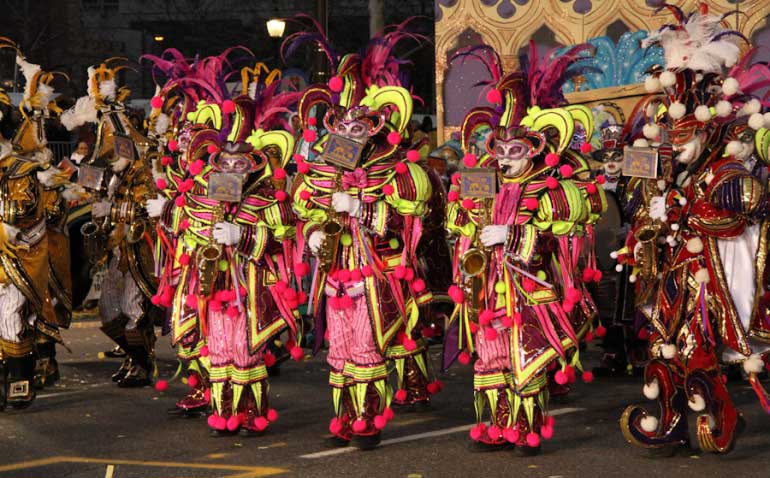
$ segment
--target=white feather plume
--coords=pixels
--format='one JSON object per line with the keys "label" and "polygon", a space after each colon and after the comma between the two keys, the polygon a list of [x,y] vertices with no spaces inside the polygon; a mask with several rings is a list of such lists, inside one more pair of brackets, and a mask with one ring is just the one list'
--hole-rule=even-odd
{"label": "white feather plume", "polygon": [[70,131],[86,123],[97,123],[97,112],[94,98],[90,96],[83,96],[77,100],[74,106],[62,113],[60,120],[63,126]]}
{"label": "white feather plume", "polygon": [[169,116],[164,113],[160,113],[157,117],[155,121],[154,130],[155,134],[159,135],[163,135],[167,132],[170,122]]}
{"label": "white feather plume", "polygon": [[16,62],[20,69],[25,79],[24,99],[29,100],[31,96],[31,92],[32,82],[34,75],[38,73],[41,69],[40,65],[30,63],[24,59],[25,58],[17,54]]}

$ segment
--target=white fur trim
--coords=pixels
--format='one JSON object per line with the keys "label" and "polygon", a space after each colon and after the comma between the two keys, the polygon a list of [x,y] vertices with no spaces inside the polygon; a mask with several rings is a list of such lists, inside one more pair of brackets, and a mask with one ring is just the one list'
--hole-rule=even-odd
{"label": "white fur trim", "polygon": [[730,156],[734,156],[740,153],[742,149],[742,144],[740,141],[736,140],[731,140],[727,145],[725,149],[726,153]]}
{"label": "white fur trim", "polygon": [[659,397],[660,389],[658,379],[654,378],[651,383],[643,385],[643,394],[647,399],[651,400],[655,400]]}
{"label": "white fur trim", "polygon": [[697,282],[703,284],[708,284],[710,280],[709,273],[708,275],[708,270],[704,268],[702,268],[697,271],[696,272],[694,277],[696,281]]}
{"label": "white fur trim", "polygon": [[754,98],[744,104],[742,109],[745,113],[750,115],[755,113],[759,113],[761,110],[761,104],[759,100]]}
{"label": "white fur trim", "polygon": [[676,84],[676,76],[674,72],[670,71],[665,71],[660,74],[659,80],[662,87],[667,88],[672,86]]}
{"label": "white fur trim", "polygon": [[168,130],[170,122],[169,116],[164,113],[160,113],[157,117],[155,123],[154,131],[156,135],[161,135],[165,134]]}
{"label": "white fur trim", "polygon": [[112,80],[107,80],[99,83],[99,93],[103,98],[110,99],[114,99],[116,94],[117,87],[115,81],[111,79]]}
{"label": "white fur trim", "polygon": [[717,116],[721,117],[725,117],[729,116],[732,112],[733,106],[731,102],[724,100],[720,100],[716,105],[716,110]]}
{"label": "white fur trim", "polygon": [[66,185],[62,193],[63,198],[68,201],[78,201],[82,199],[86,194],[85,189],[81,186],[75,183],[71,183]]}
{"label": "white fur trim", "polygon": [[658,427],[658,418],[653,416],[644,416],[640,421],[640,425],[643,431],[650,433],[657,431]]}
{"label": "white fur trim", "polygon": [[659,79],[649,74],[644,81],[645,90],[649,93],[656,93],[660,91],[661,87],[661,83]]}
{"label": "white fur trim", "polygon": [[697,120],[704,123],[710,121],[712,118],[711,112],[709,107],[705,105],[699,105],[695,110],[695,116]]}
{"label": "white fur trim", "polygon": [[686,106],[682,103],[677,101],[671,104],[668,111],[669,115],[672,119],[680,119],[685,116],[686,112]]}
{"label": "white fur trim", "polygon": [[765,120],[762,114],[757,112],[758,113],[752,113],[748,120],[748,124],[751,128],[755,130],[759,130],[763,128],[765,124]]}
{"label": "white fur trim", "polygon": [[676,345],[672,344],[663,344],[660,348],[661,356],[665,359],[672,359],[676,356],[677,350]]}
{"label": "white fur trim", "polygon": [[688,401],[688,405],[690,409],[696,412],[700,412],[706,409],[706,403],[704,397],[699,394],[693,394]]}
{"label": "white fur trim", "polygon": [[650,139],[654,139],[658,137],[660,133],[660,128],[657,124],[653,123],[649,123],[644,125],[643,129],[643,133],[646,138]]}
{"label": "white fur trim", "polygon": [[744,371],[748,374],[759,374],[764,370],[765,364],[760,355],[756,354],[751,354],[743,363],[743,367]]}
{"label": "white fur trim", "polygon": [[87,123],[97,123],[97,111],[94,98],[87,96],[83,96],[77,100],[74,106],[62,113],[60,120],[62,124],[66,129],[71,131],[80,126]]}
{"label": "white fur trim", "polygon": [[703,244],[702,240],[698,237],[693,237],[688,240],[686,244],[687,251],[693,254],[697,254],[703,251]]}
{"label": "white fur trim", "polygon": [[722,91],[726,96],[730,96],[734,95],[738,92],[739,88],[739,82],[735,78],[729,77],[724,80],[722,87]]}
{"label": "white fur trim", "polygon": [[639,138],[635,140],[633,144],[634,147],[649,147],[649,143],[646,139],[642,138]]}
{"label": "white fur trim", "polygon": [[52,166],[44,170],[38,171],[36,174],[38,181],[47,187],[52,187],[55,185],[54,176],[61,171],[57,168]]}

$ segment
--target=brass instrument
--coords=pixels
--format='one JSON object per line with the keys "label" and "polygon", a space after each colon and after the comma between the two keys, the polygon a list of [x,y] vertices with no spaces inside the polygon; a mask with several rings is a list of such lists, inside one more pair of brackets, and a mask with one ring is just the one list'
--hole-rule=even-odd
{"label": "brass instrument", "polygon": [[199,294],[206,296],[210,295],[211,293],[218,269],[218,264],[222,254],[222,246],[213,239],[213,232],[215,225],[224,219],[224,207],[220,202],[214,209],[211,223],[209,231],[209,240],[207,244],[199,249],[196,262],[199,286]]}
{"label": "brass instrument", "polygon": [[459,267],[465,278],[465,287],[471,298],[471,309],[478,311],[483,308],[483,301],[482,297],[486,290],[487,286],[487,276],[486,272],[490,257],[491,251],[486,248],[480,241],[480,235],[481,231],[484,227],[492,222],[491,213],[491,205],[492,199],[485,197],[483,211],[478,220],[472,243],[477,246],[468,249],[461,257],[459,263]]}
{"label": "brass instrument", "polygon": [[141,241],[149,227],[148,220],[146,213],[136,211],[135,207],[131,209],[128,220],[129,224],[128,230],[126,235],[126,239],[129,244],[135,244]]}
{"label": "brass instrument", "polygon": [[[343,230],[343,226],[339,221],[337,213],[330,202],[330,207],[327,213],[327,219],[320,228],[325,235],[318,253],[318,259],[322,271],[329,272],[333,265],[339,248],[340,238]],[[341,183],[341,173],[338,169],[335,175],[335,188],[331,195],[342,190]]]}
{"label": "brass instrument", "polygon": [[110,218],[106,217],[100,224],[93,220],[84,223],[81,227],[80,231],[83,237],[84,247],[89,260],[93,264],[97,264],[101,263],[103,258],[107,255],[107,246],[109,233],[107,223]]}

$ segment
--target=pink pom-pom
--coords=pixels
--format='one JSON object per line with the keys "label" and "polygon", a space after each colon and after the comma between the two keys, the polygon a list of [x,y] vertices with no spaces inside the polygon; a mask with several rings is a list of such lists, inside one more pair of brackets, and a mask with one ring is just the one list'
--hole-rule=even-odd
{"label": "pink pom-pom", "polygon": [[298,346],[294,346],[290,351],[291,358],[295,361],[301,361],[304,357],[304,352],[302,348]]}
{"label": "pink pom-pom", "polygon": [[548,427],[554,428],[555,424],[555,418],[552,416],[547,416],[544,421],[545,425],[550,426]]}
{"label": "pink pom-pom", "polygon": [[562,302],[562,307],[565,313],[570,313],[574,310],[575,304],[576,303],[566,300]]}
{"label": "pink pom-pom", "polygon": [[391,145],[396,146],[394,145],[399,145],[401,142],[401,136],[397,131],[393,131],[387,134],[387,142]]}
{"label": "pink pom-pom", "polygon": [[591,282],[593,279],[594,273],[593,275],[593,271],[594,270],[589,267],[588,267],[583,270],[581,278],[583,282]]}
{"label": "pink pom-pom", "polygon": [[151,98],[150,104],[153,109],[158,109],[162,108],[164,102],[162,97],[156,96],[155,96]]}
{"label": "pink pom-pom", "polygon": [[470,432],[469,433],[471,439],[475,441],[479,441],[482,437],[483,431],[482,427],[479,425],[476,426],[471,428]]}
{"label": "pink pom-pom", "polygon": [[167,156],[161,156],[161,164],[164,166],[168,166],[172,164],[173,160],[174,159],[170,156],[165,155]]}
{"label": "pink pom-pom", "polygon": [[545,164],[549,167],[555,167],[560,161],[560,157],[558,154],[554,153],[548,153],[545,158]]}
{"label": "pink pom-pom", "polygon": [[231,318],[235,318],[238,317],[239,313],[238,308],[234,306],[229,306],[226,311],[227,316]]}
{"label": "pink pom-pom", "polygon": [[523,206],[528,210],[532,211],[538,208],[539,203],[537,198],[533,198],[532,197],[528,198],[524,198],[522,202]]}
{"label": "pink pom-pom", "polygon": [[594,336],[592,332],[589,329],[584,336],[584,339],[586,343],[593,341]]}
{"label": "pink pom-pom", "polygon": [[403,342],[403,346],[406,351],[412,351],[416,349],[417,347],[416,341],[410,338],[406,338]]}
{"label": "pink pom-pom", "polygon": [[197,296],[193,294],[188,294],[185,300],[185,304],[190,308],[196,308],[198,304]]}
{"label": "pink pom-pom", "polygon": [[554,378],[557,384],[561,385],[565,385],[569,380],[568,375],[562,370],[558,370],[555,375]]}
{"label": "pink pom-pom", "polygon": [[205,166],[205,164],[203,160],[199,159],[191,163],[188,168],[190,174],[195,175],[199,175],[203,170]]}
{"label": "pink pom-pom", "polygon": [[595,184],[591,183],[590,183],[586,186],[586,190],[589,194],[593,195],[593,194],[597,193],[598,189]]}
{"label": "pink pom-pom", "polygon": [[581,292],[577,289],[569,286],[566,292],[566,297],[568,301],[575,303],[579,302],[582,296]]}
{"label": "pink pom-pom", "polygon": [[534,448],[538,447],[540,444],[540,437],[537,433],[531,432],[529,433],[528,433],[526,437],[526,441],[528,446]]}
{"label": "pink pom-pom", "polygon": [[241,424],[241,419],[239,415],[231,415],[227,420],[227,428],[230,432],[235,431],[240,428]]}
{"label": "pink pom-pom", "polygon": [[391,407],[386,407],[383,411],[383,416],[389,421],[393,419],[395,415],[395,414]]}
{"label": "pink pom-pom", "polygon": [[565,164],[560,167],[559,170],[560,173],[563,177],[568,178],[572,177],[573,173],[574,173],[574,169],[571,165]]}
{"label": "pink pom-pom", "polygon": [[407,391],[404,389],[400,389],[395,392],[394,397],[396,401],[402,402],[406,400],[407,398]]}
{"label": "pink pom-pom", "polygon": [[419,161],[420,157],[420,153],[417,150],[411,149],[407,151],[406,156],[406,157],[408,161],[413,163]]}
{"label": "pink pom-pom", "polygon": [[256,431],[261,432],[265,430],[269,425],[269,424],[268,420],[264,417],[260,416],[254,419],[254,427]]}
{"label": "pink pom-pom", "polygon": [[513,316],[513,320],[514,324],[518,327],[521,327],[523,320],[522,314],[519,312],[515,312]]}
{"label": "pink pom-pom", "polygon": [[419,278],[412,283],[413,290],[417,293],[419,293],[425,290],[426,286],[426,285],[423,279]]}
{"label": "pink pom-pom", "polygon": [[526,292],[531,293],[536,289],[536,285],[535,281],[529,278],[524,278],[522,281],[522,286]]}
{"label": "pink pom-pom", "polygon": [[159,190],[163,190],[167,188],[169,186],[168,185],[165,179],[161,178],[158,178],[156,181],[156,186]]}
{"label": "pink pom-pom", "polygon": [[547,177],[545,182],[547,187],[552,190],[558,188],[559,184],[558,180],[552,176],[548,176],[550,177]]}
{"label": "pink pom-pom", "polygon": [[340,419],[336,417],[335,417],[331,419],[329,426],[329,431],[334,435],[336,435],[340,433],[342,429],[342,423]]}
{"label": "pink pom-pom", "polygon": [[210,402],[211,400],[211,392],[210,388],[206,388],[204,391],[204,401],[206,402]]}
{"label": "pink pom-pom", "polygon": [[595,328],[595,332],[596,336],[600,337],[600,338],[605,336],[606,334],[606,329],[603,325],[599,325],[599,326]]}
{"label": "pink pom-pom", "polygon": [[380,430],[384,429],[387,424],[387,419],[382,415],[376,415],[374,418],[373,422],[376,429]]}
{"label": "pink pom-pom", "polygon": [[572,365],[568,365],[565,367],[565,371],[567,375],[569,384],[570,383],[574,383],[576,380],[575,369]]}
{"label": "pink pom-pom", "polygon": [[492,310],[488,309],[483,309],[479,314],[478,319],[479,325],[484,326],[488,325],[494,318],[494,313]]}
{"label": "pink pom-pom", "polygon": [[495,88],[488,90],[486,94],[486,101],[492,104],[497,104],[502,103],[502,95],[501,91]]}
{"label": "pink pom-pom", "polygon": [[310,191],[306,190],[302,190],[299,195],[301,199],[306,201],[310,199],[311,198],[311,194]]}
{"label": "pink pom-pom", "polygon": [[466,198],[462,200],[461,204],[463,208],[469,210],[474,208],[475,207],[475,203],[472,199],[468,198]]}
{"label": "pink pom-pom", "polygon": [[275,283],[274,287],[276,292],[282,295],[288,289],[288,285],[286,281],[279,281]]}
{"label": "pink pom-pom", "polygon": [[594,374],[590,371],[584,371],[581,377],[584,383],[590,383],[594,381]]}
{"label": "pink pom-pom", "polygon": [[507,442],[511,443],[515,443],[519,441],[520,435],[518,429],[512,428],[507,428],[503,430],[503,436]]}
{"label": "pink pom-pom", "polygon": [[594,272],[594,276],[593,278],[594,282],[600,282],[603,276],[603,275],[602,271],[598,270],[595,270]]}
{"label": "pink pom-pom", "polygon": [[463,365],[467,365],[469,364],[471,359],[470,354],[466,351],[462,351],[458,356],[458,361]]}
{"label": "pink pom-pom", "polygon": [[186,218],[185,218],[180,221],[179,226],[180,230],[185,231],[188,229],[189,229],[190,225],[189,220]]}
{"label": "pink pom-pom", "polygon": [[370,277],[374,274],[374,270],[373,269],[370,265],[365,265],[365,266],[361,268],[361,272],[364,277]]}
{"label": "pink pom-pom", "polygon": [[316,126],[317,124],[317,118],[315,117],[309,117],[307,121],[308,125],[312,126]]}
{"label": "pink pom-pom", "polygon": [[285,201],[288,197],[288,194],[283,190],[279,190],[275,191],[275,199],[281,202]]}
{"label": "pink pom-pom", "polygon": [[498,335],[498,333],[496,329],[492,327],[486,327],[485,330],[484,334],[487,341],[493,341],[497,339]]}
{"label": "pink pom-pom", "polygon": [[341,77],[337,76],[332,76],[329,81],[328,84],[329,88],[332,92],[337,93],[341,92],[344,86],[344,83]]}
{"label": "pink pom-pom", "polygon": [[209,349],[207,345],[205,345],[201,347],[200,351],[200,355],[203,357],[208,357],[209,355]]}
{"label": "pink pom-pom", "polygon": [[207,153],[211,155],[217,153],[219,150],[218,146],[215,144],[211,144],[207,145]]}
{"label": "pink pom-pom", "polygon": [[606,183],[606,176],[601,174],[599,175],[597,175],[595,179],[597,183],[601,185]]}
{"label": "pink pom-pom", "polygon": [[291,288],[286,288],[282,294],[282,297],[288,301],[291,301],[296,300],[297,296],[297,291]]}
{"label": "pink pom-pom", "polygon": [[362,273],[360,269],[354,269],[350,271],[350,280],[354,282],[359,282],[362,278]]}
{"label": "pink pom-pom", "polygon": [[459,173],[454,173],[451,177],[451,183],[456,186],[457,186],[460,184],[461,176]]}
{"label": "pink pom-pom", "polygon": [[297,169],[298,173],[303,174],[307,174],[310,170],[310,165],[303,161],[297,163]]}
{"label": "pink pom-pom", "polygon": [[159,392],[165,392],[168,388],[168,382],[165,380],[158,380],[155,384],[155,390]]}
{"label": "pink pom-pom", "polygon": [[462,304],[465,299],[465,295],[461,288],[455,285],[451,285],[448,290],[448,294],[453,301],[458,304]]}
{"label": "pink pom-pom", "polygon": [[277,411],[275,409],[271,408],[267,411],[266,417],[269,422],[274,422],[278,419],[279,415]]}
{"label": "pink pom-pom", "polygon": [[194,183],[192,179],[186,179],[179,184],[178,188],[179,192],[184,193],[191,191],[194,185]]}
{"label": "pink pom-pom", "polygon": [[357,433],[362,433],[366,430],[367,426],[366,420],[362,418],[360,418],[353,422],[352,430]]}
{"label": "pink pom-pom", "polygon": [[440,390],[440,385],[436,382],[431,382],[426,386],[427,390],[430,395],[434,395],[438,393]]}
{"label": "pink pom-pom", "polygon": [[477,157],[475,154],[471,153],[466,153],[463,157],[463,163],[467,168],[471,168],[475,167],[478,161]]}
{"label": "pink pom-pom", "polygon": [[235,103],[231,100],[225,100],[222,104],[222,112],[225,114],[230,114],[234,112],[235,112],[236,107]]}
{"label": "pink pom-pom", "polygon": [[169,140],[167,146],[169,150],[169,151],[174,152],[178,150],[179,149],[179,145],[177,140]]}
{"label": "pink pom-pom", "polygon": [[160,305],[161,301],[161,297],[160,296],[156,294],[157,295],[153,295],[150,300],[153,305]]}
{"label": "pink pom-pom", "polygon": [[339,281],[344,283],[350,281],[351,277],[351,275],[350,271],[346,269],[343,269],[338,271],[338,273],[337,277]]}
{"label": "pink pom-pom", "polygon": [[550,440],[553,436],[553,429],[552,427],[547,425],[543,425],[541,428],[540,433],[543,439],[548,440]]}
{"label": "pink pom-pom", "polygon": [[406,267],[402,265],[399,265],[394,268],[394,277],[398,279],[404,279],[406,275]]}
{"label": "pink pom-pom", "polygon": [[499,439],[502,433],[502,429],[496,425],[492,425],[487,429],[487,433],[488,437],[492,440],[496,440]]}
{"label": "pink pom-pom", "polygon": [[281,180],[286,178],[286,170],[282,168],[276,168],[273,172],[273,177],[278,180]]}
{"label": "pink pom-pom", "polygon": [[455,190],[450,190],[447,195],[447,197],[448,201],[453,202],[457,201],[459,198],[459,191]]}
{"label": "pink pom-pom", "polygon": [[263,360],[266,367],[272,367],[276,362],[276,358],[274,354],[269,351],[264,354]]}
{"label": "pink pom-pom", "polygon": [[303,131],[303,137],[304,141],[311,143],[315,142],[317,138],[317,134],[315,130],[307,129]]}
{"label": "pink pom-pom", "polygon": [[587,154],[592,152],[593,150],[593,148],[591,144],[587,142],[582,144],[581,143],[580,150],[583,154]]}
{"label": "pink pom-pom", "polygon": [[398,162],[400,163],[396,163],[395,168],[396,173],[400,174],[404,174],[408,172],[408,168],[406,164],[402,162]]}
{"label": "pink pom-pom", "polygon": [[183,196],[179,196],[175,198],[175,205],[178,207],[183,207],[186,205],[186,201],[184,197]]}
{"label": "pink pom-pom", "polygon": [[389,196],[395,193],[395,188],[390,184],[386,184],[382,187],[382,191],[385,195]]}
{"label": "pink pom-pom", "polygon": [[207,416],[207,423],[210,428],[215,428],[216,417],[214,414]]}
{"label": "pink pom-pom", "polygon": [[309,274],[310,270],[310,265],[306,263],[298,262],[300,263],[295,263],[294,268],[295,274],[299,277],[303,277]]}
{"label": "pink pom-pom", "polygon": [[513,325],[513,321],[512,317],[508,316],[504,316],[501,320],[502,327],[509,328]]}

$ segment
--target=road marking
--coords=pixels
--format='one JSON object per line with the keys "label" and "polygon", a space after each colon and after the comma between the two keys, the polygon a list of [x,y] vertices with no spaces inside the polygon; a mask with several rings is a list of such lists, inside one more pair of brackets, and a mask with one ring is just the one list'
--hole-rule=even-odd
{"label": "road marking", "polygon": [[114,470],[114,465],[108,465],[106,469],[105,478],[113,478]]}
{"label": "road marking", "polygon": [[[411,435],[381,441],[380,447],[384,446],[413,441],[456,433],[470,430],[470,429],[477,424],[473,424],[465,425]],[[314,459],[359,451],[354,447],[347,447],[345,448],[340,448],[307,454],[298,456],[299,458],[310,459]],[[584,408],[561,408],[549,412],[549,416],[558,416],[585,410]]]}

